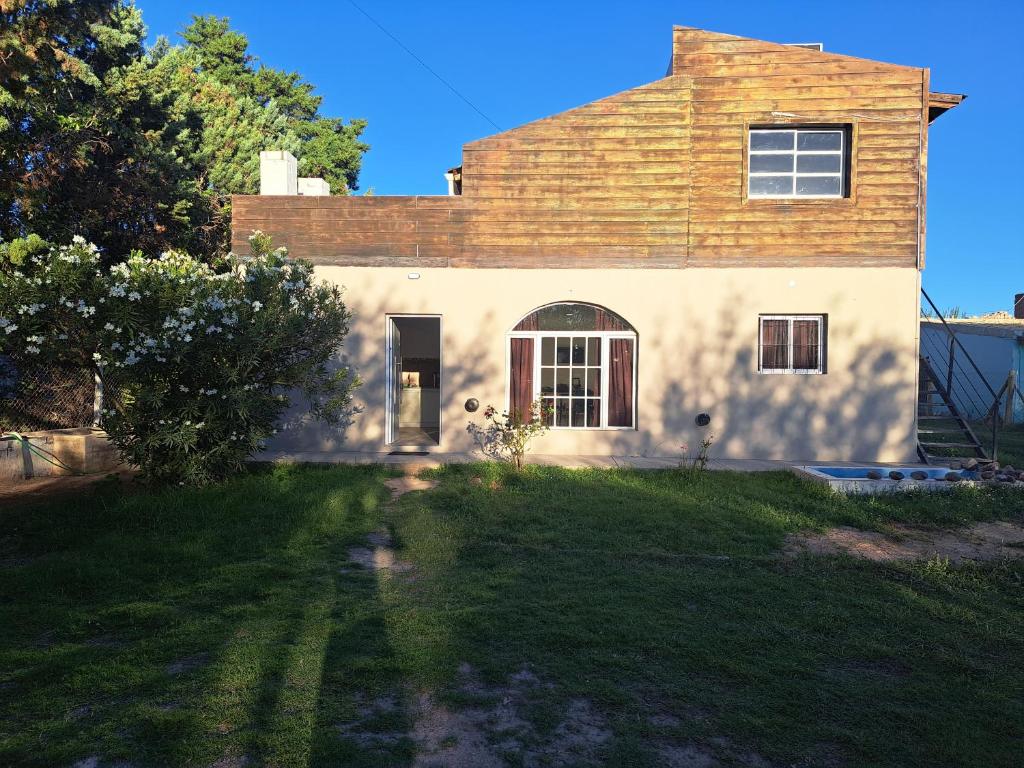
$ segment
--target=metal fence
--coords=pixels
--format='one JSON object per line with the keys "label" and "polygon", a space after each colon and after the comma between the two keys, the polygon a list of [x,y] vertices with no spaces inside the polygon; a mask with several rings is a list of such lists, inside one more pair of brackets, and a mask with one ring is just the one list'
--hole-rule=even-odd
{"label": "metal fence", "polygon": [[92,426],[94,415],[95,382],[92,370],[54,366],[42,366],[28,370],[18,369],[8,357],[0,356],[0,432],[27,432],[41,430]]}

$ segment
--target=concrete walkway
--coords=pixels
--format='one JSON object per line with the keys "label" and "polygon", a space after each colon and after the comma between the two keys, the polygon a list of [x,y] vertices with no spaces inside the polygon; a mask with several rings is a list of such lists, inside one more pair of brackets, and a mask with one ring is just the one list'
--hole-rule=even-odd
{"label": "concrete walkway", "polygon": [[[369,464],[373,463],[401,465],[412,464],[418,468],[483,461],[488,460],[482,453],[429,453],[425,455],[393,455],[386,453],[342,452],[297,452],[293,453],[269,451],[255,456],[254,460],[281,463],[348,464]],[[611,468],[664,469],[677,468],[680,464],[679,457],[601,456],[571,455],[528,454],[527,464],[573,468]],[[749,472],[768,471],[788,471],[793,465],[864,466],[886,466],[869,462],[827,462],[750,459],[710,459],[708,469]],[[910,466],[906,462],[897,466]]]}

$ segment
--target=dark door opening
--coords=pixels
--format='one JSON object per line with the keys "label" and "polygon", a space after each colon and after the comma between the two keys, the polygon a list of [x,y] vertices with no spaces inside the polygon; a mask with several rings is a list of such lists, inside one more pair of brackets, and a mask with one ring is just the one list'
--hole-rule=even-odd
{"label": "dark door opening", "polygon": [[391,446],[438,446],[440,433],[441,355],[441,337],[440,316],[390,316],[388,326],[388,346],[390,378],[388,392],[388,435]]}

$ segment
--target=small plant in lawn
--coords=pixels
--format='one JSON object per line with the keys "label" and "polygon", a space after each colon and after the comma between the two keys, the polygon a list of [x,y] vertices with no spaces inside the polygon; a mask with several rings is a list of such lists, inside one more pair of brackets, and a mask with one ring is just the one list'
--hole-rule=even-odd
{"label": "small plant in lawn", "polygon": [[689,447],[686,443],[680,446],[682,458],[679,465],[681,469],[696,473],[706,471],[709,460],[709,452],[714,440],[714,435],[709,433],[701,441],[698,448],[697,454],[691,458],[687,458],[689,453]]}
{"label": "small plant in lawn", "polygon": [[312,264],[287,258],[285,249],[274,249],[268,236],[256,232],[251,239],[252,257],[229,256],[216,269],[185,254],[169,252],[152,259],[134,251],[126,261],[104,269],[97,248],[77,236],[70,245],[52,246],[36,239],[0,244],[0,355],[8,355],[19,369],[55,362],[94,369],[103,380],[106,405],[102,413],[102,425],[126,462],[140,467],[145,476],[161,482],[200,484],[235,473],[275,430],[294,392],[303,393],[314,416],[335,424],[348,416],[354,378],[347,368],[331,368],[330,362],[348,332],[349,315],[338,288],[314,280]]}
{"label": "small plant in lawn", "polygon": [[519,470],[523,469],[525,455],[532,441],[550,430],[547,424],[550,408],[543,408],[537,400],[530,404],[528,414],[522,414],[517,411],[510,413],[504,412],[499,416],[496,407],[488,405],[484,411],[485,427],[471,422],[467,427],[485,453],[493,457],[509,461]]}

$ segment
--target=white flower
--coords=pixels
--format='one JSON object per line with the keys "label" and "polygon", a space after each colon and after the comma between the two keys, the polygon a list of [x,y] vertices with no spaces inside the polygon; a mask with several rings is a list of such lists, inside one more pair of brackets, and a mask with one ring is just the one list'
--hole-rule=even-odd
{"label": "white flower", "polygon": [[25,348],[26,352],[33,354],[37,354],[41,351],[39,347],[32,345],[30,345]]}
{"label": "white flower", "polygon": [[110,331],[114,330],[114,326],[115,327],[112,323],[108,322],[104,325],[104,330]]}
{"label": "white flower", "polygon": [[189,389],[183,385],[179,385],[179,390],[184,393],[188,393]]}
{"label": "white flower", "polygon": [[37,344],[43,342],[43,337],[38,335],[33,335],[26,338],[26,341],[30,343],[35,343]]}
{"label": "white flower", "polygon": [[14,331],[18,329],[18,325],[13,323],[4,327],[5,334],[10,334]]}
{"label": "white flower", "polygon": [[183,341],[187,342],[191,342],[193,337],[189,334],[185,334],[182,338]]}
{"label": "white flower", "polygon": [[72,237],[72,242],[75,244],[82,245],[86,242],[84,237],[77,234]]}
{"label": "white flower", "polygon": [[97,362],[101,362],[102,361],[102,357],[100,353],[96,352],[94,352],[92,356],[92,359]]}
{"label": "white flower", "polygon": [[137,291],[132,291],[128,293],[127,297],[129,301],[139,301],[141,298],[141,294]]}
{"label": "white flower", "polygon": [[257,301],[256,301],[252,303],[252,308],[254,312],[258,312],[262,307],[263,306],[261,302]]}

